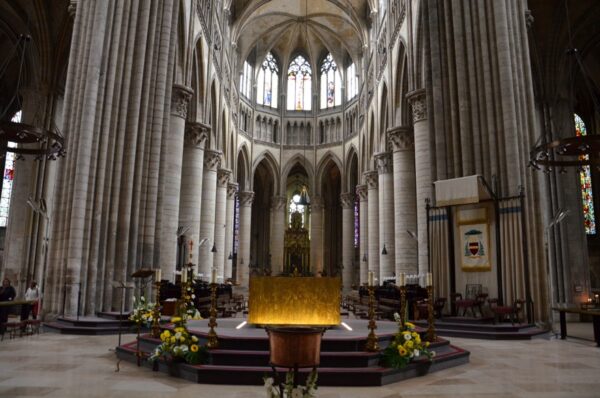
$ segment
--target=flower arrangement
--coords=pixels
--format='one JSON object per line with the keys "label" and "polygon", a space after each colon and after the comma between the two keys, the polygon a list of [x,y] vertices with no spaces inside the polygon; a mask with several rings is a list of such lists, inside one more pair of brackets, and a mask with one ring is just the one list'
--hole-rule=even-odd
{"label": "flower arrangement", "polygon": [[399,330],[390,344],[383,350],[382,361],[381,361],[384,366],[390,367],[398,369],[403,368],[414,359],[426,357],[430,362],[435,354],[435,352],[428,350],[429,342],[423,342],[418,332],[415,331],[415,325],[409,322],[402,323],[397,312],[394,316],[399,325]]}
{"label": "flower arrangement", "polygon": [[144,296],[142,296],[136,301],[135,297],[133,298],[134,302],[134,307],[128,319],[132,321],[139,327],[143,325],[147,326],[153,321],[154,311],[154,304],[147,302]]}
{"label": "flower arrangement", "polygon": [[306,382],[306,386],[294,386],[294,371],[291,370],[287,372],[285,382],[282,386],[283,392],[274,385],[274,379],[271,377],[264,377],[264,385],[267,392],[267,398],[312,398],[316,397],[317,383],[317,379],[318,377],[316,368],[315,367],[308,376]]}
{"label": "flower arrangement", "polygon": [[181,359],[190,364],[196,364],[204,362],[206,358],[207,351],[206,347],[201,345],[197,337],[189,333],[185,324],[185,319],[179,316],[171,317],[171,321],[175,326],[173,331],[166,329],[160,334],[161,343],[154,351],[150,358],[151,361],[155,361],[161,357],[169,359]]}

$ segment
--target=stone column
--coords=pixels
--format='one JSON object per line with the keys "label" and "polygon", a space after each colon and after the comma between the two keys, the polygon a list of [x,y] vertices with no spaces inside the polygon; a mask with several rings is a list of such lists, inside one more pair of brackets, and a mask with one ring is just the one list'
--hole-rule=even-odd
{"label": "stone column", "polygon": [[198,273],[203,275],[204,280],[209,280],[214,262],[213,254],[211,250],[214,244],[215,214],[216,202],[217,174],[221,159],[222,153],[219,151],[206,149],[204,159],[203,183],[200,225],[200,244],[198,248],[199,254]]}
{"label": "stone column", "polygon": [[271,209],[272,215],[271,220],[272,224],[271,229],[271,242],[270,246],[271,260],[271,267],[272,275],[276,275],[283,272],[284,252],[284,235],[287,224],[285,217],[285,213],[287,200],[285,196],[274,196],[272,199]]}
{"label": "stone column", "polygon": [[223,276],[225,280],[232,277],[232,259],[228,258],[233,255],[233,234],[234,218],[235,196],[238,189],[238,184],[229,182],[227,188],[227,201],[226,210],[225,233],[225,246],[223,255],[224,257],[224,272]]}
{"label": "stone column", "polygon": [[368,264],[368,270],[374,272],[374,277],[380,284],[380,254],[381,250],[379,242],[379,204],[378,181],[378,175],[377,171],[369,171],[362,174],[364,175],[368,190],[368,250],[367,254]]}
{"label": "stone column", "polygon": [[248,288],[249,278],[249,274],[251,231],[251,213],[254,196],[254,192],[249,191],[239,193],[240,218],[239,239],[238,261],[236,281],[244,291]]}
{"label": "stone column", "polygon": [[160,242],[160,254],[158,262],[162,270],[162,274],[166,277],[173,275],[176,266],[177,246],[177,231],[179,219],[183,155],[184,141],[188,104],[193,92],[190,88],[181,85],[175,84],[172,92],[171,107],[170,130],[169,138],[166,142],[166,155],[163,159],[163,165],[165,172],[163,214]]}
{"label": "stone column", "polygon": [[387,133],[393,152],[393,169],[394,203],[395,245],[396,250],[395,263],[395,275],[402,273],[414,274],[418,272],[417,261],[417,243],[407,231],[412,231],[416,236],[417,226],[417,217],[415,185],[414,140],[411,126],[402,126],[389,129]]}
{"label": "stone column", "polygon": [[[185,131],[182,168],[181,172],[182,176],[180,201],[179,224],[182,227],[190,227],[185,235],[188,241],[193,241],[195,245],[198,245],[200,240],[200,218],[202,198],[202,188],[204,161],[204,146],[210,130],[210,126],[199,123],[191,122],[187,122]],[[191,262],[198,265],[198,260],[197,251],[192,250],[192,255]],[[169,275],[163,270],[163,278],[175,281],[171,270]]]}
{"label": "stone column", "polygon": [[214,242],[216,251],[213,255],[213,263],[216,268],[217,266],[217,276],[223,282],[225,281],[224,276],[224,261],[227,255],[225,247],[226,219],[227,197],[228,182],[232,171],[228,169],[219,168],[217,172],[217,186],[215,212]]}
{"label": "stone column", "polygon": [[[394,204],[392,155],[391,152],[383,152],[375,155],[378,171],[379,195],[379,226],[380,246],[379,250],[380,256],[380,276],[383,278],[391,278],[395,272],[395,256],[394,225],[393,219],[394,211]],[[382,250],[385,244],[387,254],[382,254]],[[384,282],[381,279],[380,283]]]}
{"label": "stone column", "polygon": [[359,245],[360,251],[359,255],[360,269],[360,284],[362,285],[368,282],[368,192],[367,185],[357,185],[357,194],[359,197]]}
{"label": "stone column", "polygon": [[351,192],[347,193],[343,193],[340,198],[342,207],[342,263],[343,267],[342,274],[342,283],[344,292],[351,290],[351,286],[353,282],[354,264],[354,214],[355,194]]}
{"label": "stone column", "polygon": [[412,111],[414,131],[415,156],[417,213],[418,253],[418,269],[419,273],[426,273],[429,269],[429,261],[427,243],[427,224],[425,204],[425,198],[432,199],[431,147],[430,147],[429,130],[427,120],[427,99],[425,89],[420,89],[407,94],[407,98],[411,105]]}
{"label": "stone column", "polygon": [[324,205],[321,197],[316,196],[311,198],[310,207],[311,214],[310,237],[310,243],[311,247],[310,254],[310,269],[316,275],[323,271],[323,215]]}

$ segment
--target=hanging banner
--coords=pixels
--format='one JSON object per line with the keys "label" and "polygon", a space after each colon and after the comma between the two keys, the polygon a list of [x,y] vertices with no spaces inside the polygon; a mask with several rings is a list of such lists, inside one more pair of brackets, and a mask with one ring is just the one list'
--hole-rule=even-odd
{"label": "hanging banner", "polygon": [[461,253],[461,262],[462,270],[466,272],[491,271],[491,264],[490,259],[491,251],[489,235],[489,226],[485,207],[478,209],[472,209],[460,212],[459,217],[459,253]]}

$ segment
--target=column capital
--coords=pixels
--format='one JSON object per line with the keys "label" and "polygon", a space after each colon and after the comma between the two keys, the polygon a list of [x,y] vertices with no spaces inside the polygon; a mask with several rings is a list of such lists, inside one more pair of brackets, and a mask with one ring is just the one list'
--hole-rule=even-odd
{"label": "column capital", "polygon": [[222,155],[222,151],[206,149],[204,151],[204,171],[211,171],[216,172],[220,164]]}
{"label": "column capital", "polygon": [[310,202],[311,212],[317,211],[321,211],[324,207],[324,202],[322,197],[318,196],[314,196],[310,197]]}
{"label": "column capital", "polygon": [[172,89],[171,106],[171,115],[177,116],[185,119],[187,118],[188,106],[190,100],[194,92],[191,88],[183,85],[178,84],[174,84]]}
{"label": "column capital", "polygon": [[398,127],[393,127],[387,130],[388,141],[394,152],[412,150],[414,150],[414,137],[413,130],[411,126],[396,126]]}
{"label": "column capital", "polygon": [[189,147],[194,147],[198,149],[203,149],[209,133],[211,127],[205,124],[197,122],[186,122],[185,126],[184,141],[184,146]]}
{"label": "column capital", "polygon": [[255,193],[251,191],[242,191],[244,192],[239,192],[239,202],[241,207],[251,207],[254,199]]}
{"label": "column capital", "polygon": [[406,97],[412,108],[413,124],[420,121],[428,119],[427,108],[427,97],[425,89],[419,89],[414,91],[413,91],[406,94]]}
{"label": "column capital", "polygon": [[230,169],[222,168],[218,168],[217,173],[217,186],[223,188],[227,188],[227,185],[231,176],[232,172]]}
{"label": "column capital", "polygon": [[229,182],[227,185],[227,198],[229,199],[233,199],[238,190],[240,184],[236,183]]}
{"label": "column capital", "polygon": [[347,192],[349,193],[343,193],[340,195],[340,199],[341,205],[343,209],[353,208],[355,203],[355,194],[351,192]]}
{"label": "column capital", "polygon": [[372,171],[368,171],[363,173],[363,175],[367,186],[367,190],[378,189],[378,172],[373,170]]}
{"label": "column capital", "polygon": [[273,196],[271,199],[271,209],[278,211],[285,209],[286,204],[288,199],[284,196]]}
{"label": "column capital", "polygon": [[357,185],[356,190],[357,193],[359,197],[359,201],[363,202],[368,200],[368,189],[366,184],[362,184],[364,185]]}
{"label": "column capital", "polygon": [[392,153],[390,152],[381,152],[374,155],[376,162],[377,166],[378,174],[388,174],[393,172],[393,168]]}
{"label": "column capital", "polygon": [[69,15],[71,18],[75,18],[76,13],[79,0],[70,0],[69,3],[67,10]]}

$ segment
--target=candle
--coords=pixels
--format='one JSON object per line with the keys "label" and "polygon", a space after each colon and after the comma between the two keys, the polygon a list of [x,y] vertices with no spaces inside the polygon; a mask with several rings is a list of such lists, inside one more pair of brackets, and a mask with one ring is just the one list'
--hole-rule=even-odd
{"label": "candle", "polygon": [[400,286],[405,286],[405,273],[400,273],[398,277],[398,280],[397,285]]}
{"label": "candle", "polygon": [[217,281],[217,271],[215,267],[212,268],[211,277],[211,283],[216,283]]}
{"label": "candle", "polygon": [[187,269],[185,266],[182,271],[182,277],[181,281],[184,283],[185,282],[187,282]]}
{"label": "candle", "polygon": [[189,245],[189,262],[192,263],[193,254],[193,240],[190,240]]}
{"label": "candle", "polygon": [[155,271],[155,281],[157,282],[161,281],[161,270],[160,268]]}
{"label": "candle", "polygon": [[426,286],[432,286],[432,275],[429,271],[426,275]]}
{"label": "candle", "polygon": [[368,274],[368,286],[373,286],[374,282],[374,276],[373,271],[369,271]]}

